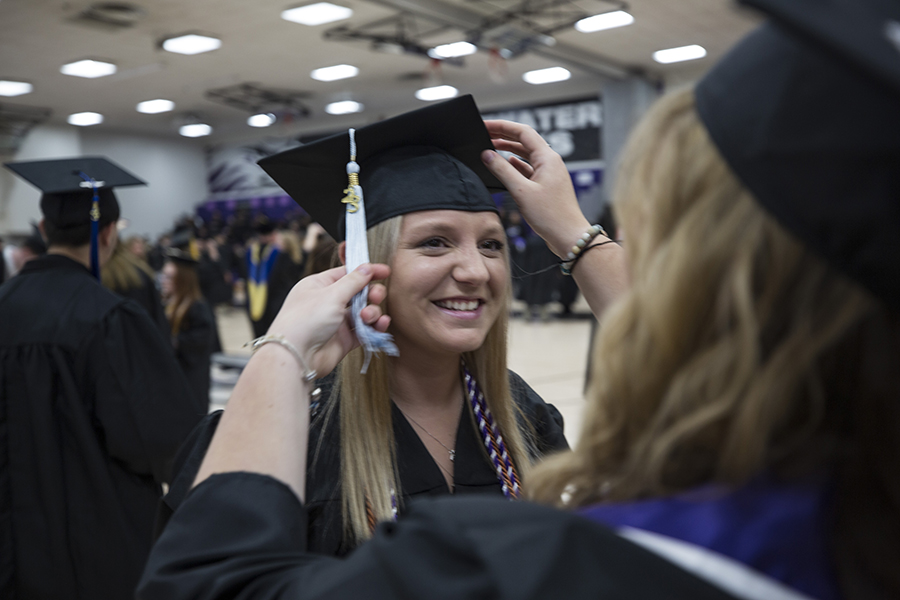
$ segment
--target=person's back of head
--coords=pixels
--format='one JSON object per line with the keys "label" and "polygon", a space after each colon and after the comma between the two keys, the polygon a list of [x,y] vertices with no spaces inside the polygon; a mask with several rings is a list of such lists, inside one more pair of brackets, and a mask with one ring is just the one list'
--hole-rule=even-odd
{"label": "person's back of head", "polygon": [[736,487],[759,477],[788,481],[819,477],[835,481],[837,517],[832,525],[832,548],[847,597],[865,597],[867,580],[900,591],[893,567],[900,559],[900,492],[895,466],[900,463],[900,421],[896,401],[900,394],[900,321],[885,304],[800,242],[756,202],[723,159],[697,115],[693,91],[682,91],[661,99],[635,131],[623,157],[617,181],[616,209],[628,253],[631,289],[604,317],[596,345],[589,405],[576,452],[540,467],[528,483],[535,499],[572,506],[663,496],[713,483]]}

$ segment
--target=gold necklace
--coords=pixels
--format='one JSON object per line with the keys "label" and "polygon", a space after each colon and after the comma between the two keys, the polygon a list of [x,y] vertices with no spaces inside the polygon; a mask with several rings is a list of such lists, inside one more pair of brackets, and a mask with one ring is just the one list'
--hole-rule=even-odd
{"label": "gold necklace", "polygon": [[401,410],[401,413],[410,421],[424,432],[430,437],[440,444],[448,453],[450,462],[455,462],[455,450],[448,447],[414,419],[410,416]]}

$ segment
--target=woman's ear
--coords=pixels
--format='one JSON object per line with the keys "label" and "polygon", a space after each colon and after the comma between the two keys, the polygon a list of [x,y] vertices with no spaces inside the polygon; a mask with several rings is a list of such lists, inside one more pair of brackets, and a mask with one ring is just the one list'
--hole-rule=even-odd
{"label": "woman's ear", "polygon": [[341,264],[346,266],[346,242],[342,241],[338,246],[338,252]]}

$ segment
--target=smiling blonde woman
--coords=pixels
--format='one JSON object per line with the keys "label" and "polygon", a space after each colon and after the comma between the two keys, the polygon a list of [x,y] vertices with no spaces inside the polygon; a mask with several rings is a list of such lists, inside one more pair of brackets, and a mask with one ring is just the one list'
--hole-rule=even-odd
{"label": "smiling blonde woman", "polygon": [[[533,461],[551,451],[567,449],[561,415],[506,366],[510,272],[505,233],[494,201],[485,183],[498,185],[480,161],[480,149],[491,143],[473,101],[466,97],[355,131],[371,260],[392,265],[384,308],[400,356],[377,355],[362,373],[366,358],[362,348],[350,353],[332,375],[318,381],[322,401],[313,405],[307,479],[308,544],[314,551],[342,556],[370,536],[377,522],[395,519],[415,497],[451,494],[496,494],[514,500],[522,496],[525,476]],[[274,156],[260,163],[335,239],[343,240],[341,190],[347,186],[348,134],[344,134]],[[186,462],[197,466],[218,417],[212,417]],[[175,508],[196,471],[186,469],[167,500]],[[343,261],[346,242],[338,247]]]}

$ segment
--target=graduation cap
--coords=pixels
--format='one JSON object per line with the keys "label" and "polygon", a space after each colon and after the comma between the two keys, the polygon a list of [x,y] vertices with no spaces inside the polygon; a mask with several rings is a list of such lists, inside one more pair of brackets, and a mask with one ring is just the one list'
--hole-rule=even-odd
{"label": "graduation cap", "polygon": [[[494,148],[473,98],[467,95],[451,100],[435,104],[357,129],[354,134],[359,181],[365,191],[365,211],[367,228],[395,216],[417,211],[446,209],[472,211],[497,211],[490,191],[503,191],[504,187],[486,168],[480,158],[482,150]],[[262,159],[258,164],[337,241],[344,240],[344,219],[348,182],[347,164],[350,158],[351,140],[348,131]]]}
{"label": "graduation cap", "polygon": [[61,230],[91,224],[91,271],[99,279],[99,265],[97,255],[97,235],[100,220],[111,223],[119,218],[119,206],[112,188],[146,184],[144,182],[104,157],[81,157],[77,158],[8,163],[4,166],[42,191],[40,206],[45,219]]}
{"label": "graduation cap", "polygon": [[172,235],[170,246],[166,252],[167,257],[178,263],[196,267],[200,262],[194,257],[193,245],[194,239],[193,232],[188,228],[184,228],[175,231]]}
{"label": "graduation cap", "polygon": [[765,209],[811,249],[894,308],[900,308],[900,46],[900,4],[894,0],[740,0],[767,13],[772,20],[746,37],[698,84],[695,91],[697,111],[719,151],[742,182]]}

